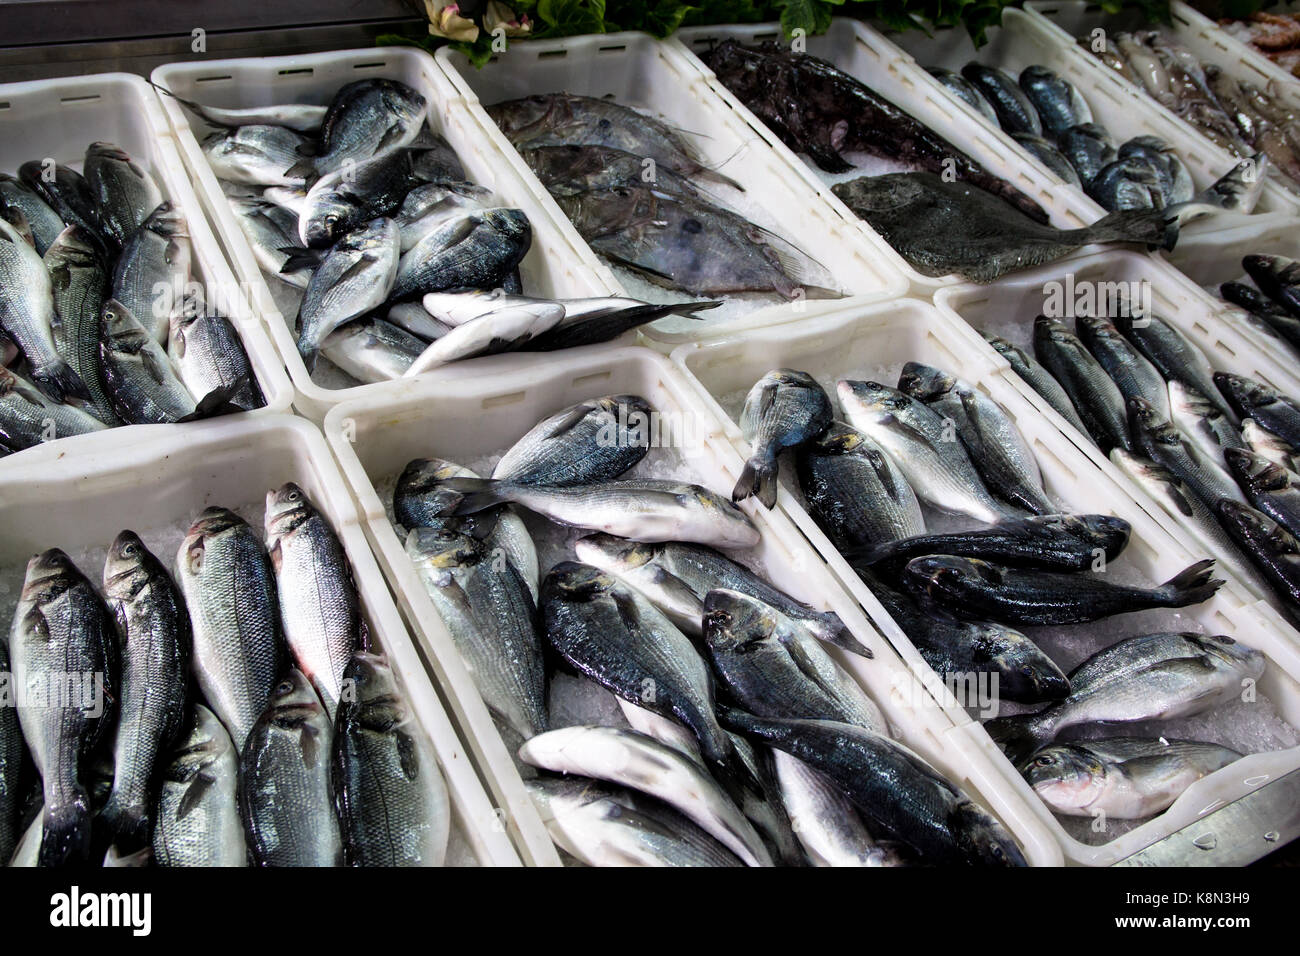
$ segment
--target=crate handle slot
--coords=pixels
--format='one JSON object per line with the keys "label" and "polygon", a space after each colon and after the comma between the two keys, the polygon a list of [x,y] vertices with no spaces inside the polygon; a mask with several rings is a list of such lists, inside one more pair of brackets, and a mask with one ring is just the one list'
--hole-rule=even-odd
{"label": "crate handle slot", "polygon": [[60,102],[66,104],[70,104],[97,101],[101,99],[101,94],[90,94],[86,95],[61,97]]}
{"label": "crate handle slot", "polygon": [[2,101],[4,102],[0,102],[0,110],[7,110],[11,108],[11,104],[7,101]]}
{"label": "crate handle slot", "polygon": [[599,371],[577,376],[571,380],[571,385],[576,388],[580,388],[588,385],[607,380],[611,377],[612,373],[609,369]]}
{"label": "crate handle slot", "polygon": [[540,51],[537,57],[539,60],[544,59],[555,59],[567,57],[568,53],[568,49],[559,49]]}
{"label": "crate handle slot", "polygon": [[387,66],[387,61],[369,61],[369,62],[354,64],[353,69],[356,70],[375,69]]}
{"label": "crate handle slot", "polygon": [[196,78],[194,82],[197,84],[202,83],[219,82],[232,80],[233,76],[229,73],[224,75],[204,76]]}
{"label": "crate handle slot", "polygon": [[598,47],[598,52],[600,53],[625,51],[627,48],[626,44],[619,44],[615,45],[603,46]]}
{"label": "crate handle slot", "polygon": [[485,409],[494,408],[516,403],[525,399],[527,395],[526,391],[521,391],[514,392],[485,398],[480,405]]}
{"label": "crate handle slot", "polygon": [[283,76],[290,75],[314,75],[314,68],[308,67],[302,68],[292,68],[279,70],[277,74]]}

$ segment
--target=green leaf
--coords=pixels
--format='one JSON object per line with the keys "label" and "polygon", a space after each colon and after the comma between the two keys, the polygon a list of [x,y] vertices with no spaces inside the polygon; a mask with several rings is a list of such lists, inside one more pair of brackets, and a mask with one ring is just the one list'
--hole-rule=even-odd
{"label": "green leaf", "polygon": [[775,0],[775,5],[780,11],[779,19],[785,36],[791,37],[796,29],[802,29],[807,35],[822,34],[830,26],[831,14],[827,4],[820,0]]}

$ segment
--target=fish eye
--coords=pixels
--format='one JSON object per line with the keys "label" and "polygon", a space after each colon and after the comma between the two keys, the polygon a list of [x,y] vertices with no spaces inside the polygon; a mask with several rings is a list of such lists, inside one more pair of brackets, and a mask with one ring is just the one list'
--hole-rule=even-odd
{"label": "fish eye", "polygon": [[136,547],[134,543],[127,543],[122,550],[122,554],[127,557],[135,556],[136,551]]}
{"label": "fish eye", "polygon": [[300,500],[301,496],[299,492],[295,489],[287,495],[287,500],[291,502],[296,502]]}
{"label": "fish eye", "polygon": [[1023,665],[1019,670],[1022,675],[1026,677],[1031,677],[1033,674],[1033,668],[1028,665]]}
{"label": "fish eye", "polygon": [[292,691],[293,687],[292,681],[288,679],[285,679],[278,684],[276,688],[276,694],[286,694]]}

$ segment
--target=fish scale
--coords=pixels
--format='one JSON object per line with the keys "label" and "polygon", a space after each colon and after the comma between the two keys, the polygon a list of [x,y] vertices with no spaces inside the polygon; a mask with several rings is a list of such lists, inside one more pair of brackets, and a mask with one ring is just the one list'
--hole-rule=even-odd
{"label": "fish scale", "polygon": [[65,226],[58,214],[39,196],[19,180],[5,173],[0,173],[0,208],[9,205],[17,208],[23,215],[32,231],[37,253],[43,256]]}
{"label": "fish scale", "polygon": [[113,271],[111,286],[112,296],[129,310],[158,343],[165,342],[168,331],[168,319],[173,308],[179,304],[191,279],[192,248],[185,217],[169,200],[154,209],[139,229],[126,243]]}
{"label": "fish scale", "polygon": [[249,357],[231,320],[220,314],[200,308],[197,312],[177,311],[171,317],[167,352],[179,373],[180,379],[195,400],[199,401],[219,391],[229,404],[241,410],[254,410],[266,404]]}
{"label": "fish scale", "polygon": [[735,502],[753,495],[767,508],[773,508],[777,498],[780,452],[798,447],[824,432],[832,422],[833,412],[829,398],[819,384],[807,373],[791,369],[778,369],[764,375],[749,392],[740,419],[742,433],[753,449],[731,496]]}
{"label": "fish scale", "polygon": [[107,291],[108,271],[90,237],[79,227],[72,226],[60,233],[48,248],[43,260],[50,275],[56,320],[52,328],[57,349],[67,360],[89,391],[95,416],[109,426],[121,423],[104,388],[98,342],[100,312]]}
{"label": "fish scale", "polygon": [[[20,836],[20,812],[24,795],[20,790],[27,750],[22,734],[17,708],[3,705],[0,709],[0,860],[8,861],[13,854]],[[12,674],[7,640],[0,640],[0,673]]]}
{"label": "fish scale", "polygon": [[85,177],[90,194],[96,202],[104,233],[120,249],[164,199],[160,190],[150,175],[132,160],[129,154],[111,143],[95,142],[87,149],[84,165]]}
{"label": "fish scale", "polygon": [[509,479],[521,483],[564,487],[613,480],[629,470],[644,458],[649,448],[652,408],[646,399],[635,395],[615,395],[586,401],[563,409],[539,423],[506,451],[492,472],[492,477]]}

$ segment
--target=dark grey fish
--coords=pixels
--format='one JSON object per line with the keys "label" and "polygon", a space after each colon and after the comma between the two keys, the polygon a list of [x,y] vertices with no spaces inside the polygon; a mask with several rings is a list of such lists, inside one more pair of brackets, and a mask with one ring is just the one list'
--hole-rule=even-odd
{"label": "dark grey fish", "polygon": [[813,518],[841,553],[851,553],[866,547],[920,534],[925,530],[923,513],[913,489],[888,453],[864,434],[840,422],[833,422],[823,436],[798,449],[796,463],[800,490]]}
{"label": "dark grey fish", "polygon": [[266,402],[243,342],[230,319],[201,305],[197,308],[181,308],[171,315],[167,351],[181,380],[197,403],[217,393],[232,409],[248,411],[263,407]]}
{"label": "dark grey fish", "polygon": [[1086,245],[1118,243],[1167,244],[1170,218],[1161,210],[1120,210],[1080,229],[1062,230],[1029,218],[998,197],[965,183],[951,182],[930,173],[915,172],[866,177],[832,186],[832,191],[886,239],[918,272],[935,277],[957,274],[977,282],[990,282],[1006,273],[1055,261]]}
{"label": "dark grey fish", "polygon": [[1300,317],[1300,262],[1278,255],[1251,254],[1243,257],[1242,264],[1248,274],[1265,294],[1287,310],[1293,316]]}
{"label": "dark grey fish", "polygon": [[151,334],[123,304],[110,298],[101,312],[99,346],[105,390],[119,419],[126,424],[152,424],[177,422],[196,415],[196,401],[177,375],[166,353]]}
{"label": "dark grey fish", "polygon": [[[0,860],[10,861],[23,833],[23,809],[27,789],[24,785],[26,776],[27,748],[23,738],[17,707],[7,706],[0,707]],[[0,639],[0,674],[12,675],[8,642]]]}
{"label": "dark grey fish", "polygon": [[391,295],[392,300],[407,299],[433,292],[498,288],[520,263],[531,247],[532,228],[523,210],[502,207],[469,212],[429,234],[401,257]]}
{"label": "dark grey fish", "polygon": [[66,226],[77,225],[93,236],[102,249],[110,248],[102,226],[96,201],[85,179],[81,174],[62,164],[50,165],[48,160],[34,160],[22,164],[18,170],[18,178],[56,213]]}
{"label": "dark grey fish", "polygon": [[1238,420],[1215,386],[1215,374],[1203,352],[1167,321],[1156,315],[1135,317],[1120,315],[1115,317],[1115,324],[1126,337],[1135,344],[1167,381],[1180,381],[1198,391],[1217,406],[1232,423]]}
{"label": "dark grey fish", "polygon": [[1270,460],[1300,475],[1300,449],[1261,425],[1252,418],[1242,418],[1242,436],[1250,448]]}
{"label": "dark grey fish", "polygon": [[53,548],[29,560],[9,639],[13,683],[29,692],[18,708],[18,717],[43,785],[44,808],[39,860],[41,867],[87,864],[91,848],[91,800],[88,788],[90,755],[113,729],[118,701],[119,652],[111,620],[96,591],[63,551]]}
{"label": "dark grey fish", "polygon": [[143,224],[127,241],[114,268],[111,285],[112,296],[129,310],[159,344],[167,340],[169,317],[182,300],[191,278],[192,247],[185,217],[169,202],[164,202],[153,210]]}
{"label": "dark grey fish", "polygon": [[691,179],[666,167],[662,168],[648,164],[646,156],[607,146],[585,144],[548,146],[520,149],[520,155],[552,195],[570,195],[590,190],[624,186],[649,186],[663,193],[697,199],[703,198],[700,190]]}
{"label": "dark grey fish", "polygon": [[1217,464],[1223,464],[1225,450],[1229,448],[1245,448],[1246,444],[1237,425],[1227,420],[1223,414],[1198,391],[1177,380],[1168,384],[1170,420],[1202,453],[1205,457]]}
{"label": "dark grey fish", "polygon": [[779,456],[782,451],[797,448],[817,438],[831,425],[833,413],[829,397],[813,377],[801,371],[790,369],[776,369],[764,375],[750,390],[741,413],[740,426],[744,436],[751,444],[752,452],[732,493],[732,501],[737,502],[753,495],[768,509],[775,506],[778,487]]}
{"label": "dark grey fish", "polygon": [[1098,124],[1089,122],[1072,127],[1063,132],[1058,141],[1059,148],[1076,171],[1079,181],[1086,186],[1094,180],[1101,170],[1117,158],[1117,150],[1107,131]]}
{"label": "dark grey fish", "polygon": [[917,557],[908,563],[902,575],[902,582],[917,600],[935,605],[963,619],[1004,621],[1016,625],[1041,625],[1081,623],[1119,614],[1159,607],[1176,608],[1200,603],[1211,597],[1224,582],[1212,577],[1214,561],[1206,559],[1190,566],[1162,585],[1146,588],[1112,583],[1101,576],[1020,569],[972,558],[948,556]]}
{"label": "dark grey fish", "polygon": [[0,173],[0,208],[11,206],[19,210],[30,227],[37,252],[43,256],[50,245],[65,227],[61,218],[43,199],[19,180],[5,173]]}
{"label": "dark grey fish", "polygon": [[1002,129],[1008,133],[1029,133],[1042,136],[1044,130],[1038,112],[1029,98],[1013,78],[1003,70],[971,62],[962,68],[962,74],[985,98],[994,110]]}
{"label": "dark grey fish", "polygon": [[343,855],[331,779],[332,731],[330,721],[306,677],[292,667],[272,690],[267,707],[252,728],[240,756],[239,803],[251,863],[257,866],[339,866]]}
{"label": "dark grey fish", "polygon": [[1195,187],[1188,172],[1178,156],[1168,144],[1154,136],[1138,136],[1120,145],[1118,154],[1120,160],[1135,159],[1145,164],[1156,173],[1163,205],[1167,206],[1190,201],[1195,197]]}
{"label": "dark grey fish", "polygon": [[415,718],[385,656],[357,652],[343,673],[356,691],[340,703],[335,726],[333,761],[333,785],[347,866],[441,866],[445,858],[450,828],[450,802],[433,746]]}
{"label": "dark grey fish", "polygon": [[7,369],[0,368],[0,452],[7,454],[23,450],[46,441],[101,430],[107,427],[102,421],[75,405],[53,403],[32,384]]}
{"label": "dark grey fish", "polygon": [[1056,145],[1043,137],[1027,133],[1013,134],[1013,139],[1027,150],[1054,174],[1068,184],[1075,186],[1082,186],[1077,172],[1069,160]]}
{"label": "dark grey fish", "polygon": [[403,252],[408,251],[431,232],[471,210],[489,208],[490,190],[468,183],[429,182],[415,187],[407,193],[392,216],[401,233],[401,247]]}
{"label": "dark grey fish", "polygon": [[1181,479],[1207,506],[1212,507],[1221,498],[1226,497],[1244,501],[1240,490],[1221,464],[1207,456],[1169,421],[1161,418],[1151,406],[1139,397],[1128,401],[1130,426],[1133,437],[1134,450],[1167,468]]}
{"label": "dark grey fish", "polygon": [[150,174],[134,162],[129,154],[111,143],[95,142],[88,147],[83,167],[88,188],[97,205],[103,233],[117,248],[121,248],[161,203],[164,197]]}
{"label": "dark grey fish", "polygon": [[1007,359],[1014,371],[1063,418],[1082,434],[1088,434],[1088,430],[1075,408],[1069,396],[1056,379],[1032,357],[1024,351],[1003,338],[984,332],[983,337],[1000,354]]}
{"label": "dark grey fish", "polygon": [[323,176],[308,191],[299,220],[299,237],[304,246],[324,248],[332,245],[359,225],[379,217],[395,214],[410,191],[424,181],[415,171],[418,153],[409,149],[399,149],[380,153],[361,162],[350,163]]}
{"label": "dark grey fish", "polygon": [[1294,535],[1300,534],[1300,479],[1291,472],[1254,452],[1239,448],[1226,448],[1224,454],[1228,468],[1253,506],[1281,524]]}
{"label": "dark grey fish", "polygon": [[308,176],[325,174],[340,168],[349,162],[358,163],[385,152],[410,145],[422,134],[427,104],[424,96],[403,83],[385,78],[372,78],[349,83],[338,90],[321,123],[319,147],[312,156],[302,155],[299,162],[287,170],[288,174]]}
{"label": "dark grey fish", "polygon": [[1042,135],[1054,140],[1071,127],[1091,122],[1093,118],[1088,104],[1070,83],[1046,67],[1039,65],[1031,65],[1020,71],[1019,86],[1036,111],[1042,127]]}
{"label": "dark grey fish", "polygon": [[1037,460],[1024,437],[1004,409],[996,402],[968,383],[936,368],[909,361],[901,370],[898,386],[901,391],[921,400],[953,424],[958,437],[967,450],[980,476],[993,494],[1016,507],[1033,514],[1052,514],[1058,510],[1045,493]]}
{"label": "dark grey fish", "polygon": [[617,577],[643,594],[688,636],[701,637],[705,596],[711,591],[725,589],[750,596],[796,621],[816,638],[862,656],[872,656],[870,651],[848,633],[838,615],[831,611],[819,612],[795,600],[743,566],[709,547],[678,542],[643,544],[604,534],[593,534],[580,539],[573,546],[579,560]]}
{"label": "dark grey fish", "polygon": [[1103,167],[1085,187],[1086,193],[1107,211],[1153,209],[1163,208],[1166,204],[1159,171],[1142,157],[1130,156],[1117,159]]}
{"label": "dark grey fish", "polygon": [[996,680],[997,694],[1003,699],[1020,703],[1032,703],[1063,698],[1069,691],[1069,681],[1051,658],[1021,632],[998,623],[958,621],[947,615],[931,615],[906,594],[894,590],[868,571],[858,568],[857,573],[934,672],[946,680],[985,674]]}
{"label": "dark grey fish", "polygon": [[947,555],[981,558],[1015,566],[1047,570],[1086,571],[1102,559],[1107,562],[1117,559],[1128,543],[1132,526],[1124,519],[1102,514],[1084,515],[1054,514],[1006,520],[992,527],[963,531],[919,535],[876,546],[857,556],[857,562],[884,570],[898,570],[913,558],[928,555]]}
{"label": "dark grey fish", "polygon": [[655,413],[648,401],[638,395],[612,395],[577,403],[546,418],[515,442],[500,459],[491,476],[520,483],[568,487],[613,480],[628,471],[644,458],[649,449],[651,416]]}
{"label": "dark grey fish", "polygon": [[1071,696],[1037,713],[994,719],[983,726],[1014,762],[1019,762],[1067,728],[1082,724],[1105,724],[1168,719],[1194,715],[1240,695],[1244,678],[1257,679],[1264,672],[1265,662],[1262,654],[1228,637],[1186,633],[1160,633],[1127,638],[1092,655],[1070,673]]}
{"label": "dark grey fish", "polygon": [[889,728],[880,710],[855,681],[793,621],[761,601],[735,591],[717,590],[708,592],[703,603],[703,642],[709,659],[729,698],[752,713],[764,716],[833,720],[854,724],[888,737]]}
{"label": "dark grey fish", "polygon": [[72,226],[60,233],[48,248],[43,258],[50,277],[55,313],[52,329],[56,348],[68,361],[91,395],[90,411],[107,425],[121,424],[104,387],[99,348],[99,319],[107,289],[108,275],[106,265],[93,240],[80,227]]}
{"label": "dark grey fish", "polygon": [[716,308],[723,304],[721,300],[706,300],[680,303],[652,304],[612,296],[608,307],[595,306],[595,300],[564,300],[565,315],[558,324],[532,338],[518,347],[518,351],[543,352],[603,343],[615,339],[633,329],[665,317],[675,315],[698,319],[696,312]]}
{"label": "dark grey fish", "polygon": [[925,70],[938,81],[945,89],[982,114],[992,123],[998,124],[997,114],[987,99],[962,75],[942,67],[928,66]]}
{"label": "dark grey fish", "polygon": [[202,512],[188,530],[176,556],[176,578],[191,616],[194,672],[203,697],[229,731],[236,750],[240,752],[253,725],[265,709],[288,658],[281,629],[274,573],[259,536],[237,515],[228,509],[213,507]]}
{"label": "dark grey fish", "polygon": [[721,708],[722,718],[734,729],[794,756],[825,774],[850,798],[874,832],[908,844],[926,864],[1026,865],[1023,855],[1002,825],[911,751],[878,734],[847,724],[821,720],[762,718],[728,708]]}
{"label": "dark grey fish", "polygon": [[204,706],[195,704],[191,721],[192,727],[177,746],[166,754],[158,782],[158,795],[152,839],[153,859],[157,865],[168,867],[241,867],[247,865],[247,855],[237,793],[239,761],[237,752],[221,722]]}
{"label": "dark grey fish", "polygon": [[186,726],[191,646],[190,618],[174,582],[158,559],[132,531],[122,531],[112,543],[105,562],[103,579],[105,599],[115,620],[122,651],[121,696],[115,742],[113,787],[100,817],[115,836],[119,850],[132,851],[151,842],[153,785],[162,761]]}
{"label": "dark grey fish", "polygon": [[1215,506],[1220,521],[1229,534],[1272,584],[1275,591],[1290,603],[1293,609],[1300,606],[1300,542],[1282,525],[1259,510],[1229,499],[1221,499]]}
{"label": "dark grey fish", "polygon": [[1294,400],[1265,384],[1241,375],[1218,371],[1212,375],[1219,392],[1242,418],[1248,417],[1291,444],[1300,444],[1300,408]]}
{"label": "dark grey fish", "polygon": [[1109,318],[1080,316],[1076,321],[1078,336],[1115,384],[1124,400],[1137,396],[1147,401],[1166,418],[1170,413],[1168,386],[1160,372],[1119,330]]}
{"label": "dark grey fish", "polygon": [[1059,321],[1039,315],[1034,322],[1034,350],[1038,359],[1064,388],[1087,429],[1087,434],[1106,452],[1115,447],[1132,450],[1123,395],[1103,367],[1079,339]]}
{"label": "dark grey fish", "polygon": [[1300,320],[1288,309],[1274,301],[1252,286],[1237,282],[1224,282],[1219,287],[1219,294],[1226,301],[1246,310],[1255,322],[1255,327],[1284,340],[1296,350],[1300,350]]}
{"label": "dark grey fish", "polygon": [[687,726],[696,737],[708,766],[729,781],[745,781],[748,773],[738,760],[732,743],[714,714],[714,688],[708,666],[688,638],[640,594],[595,568],[566,560],[552,568],[542,583],[542,612],[546,634],[553,648],[580,673],[596,681],[616,696]]}

